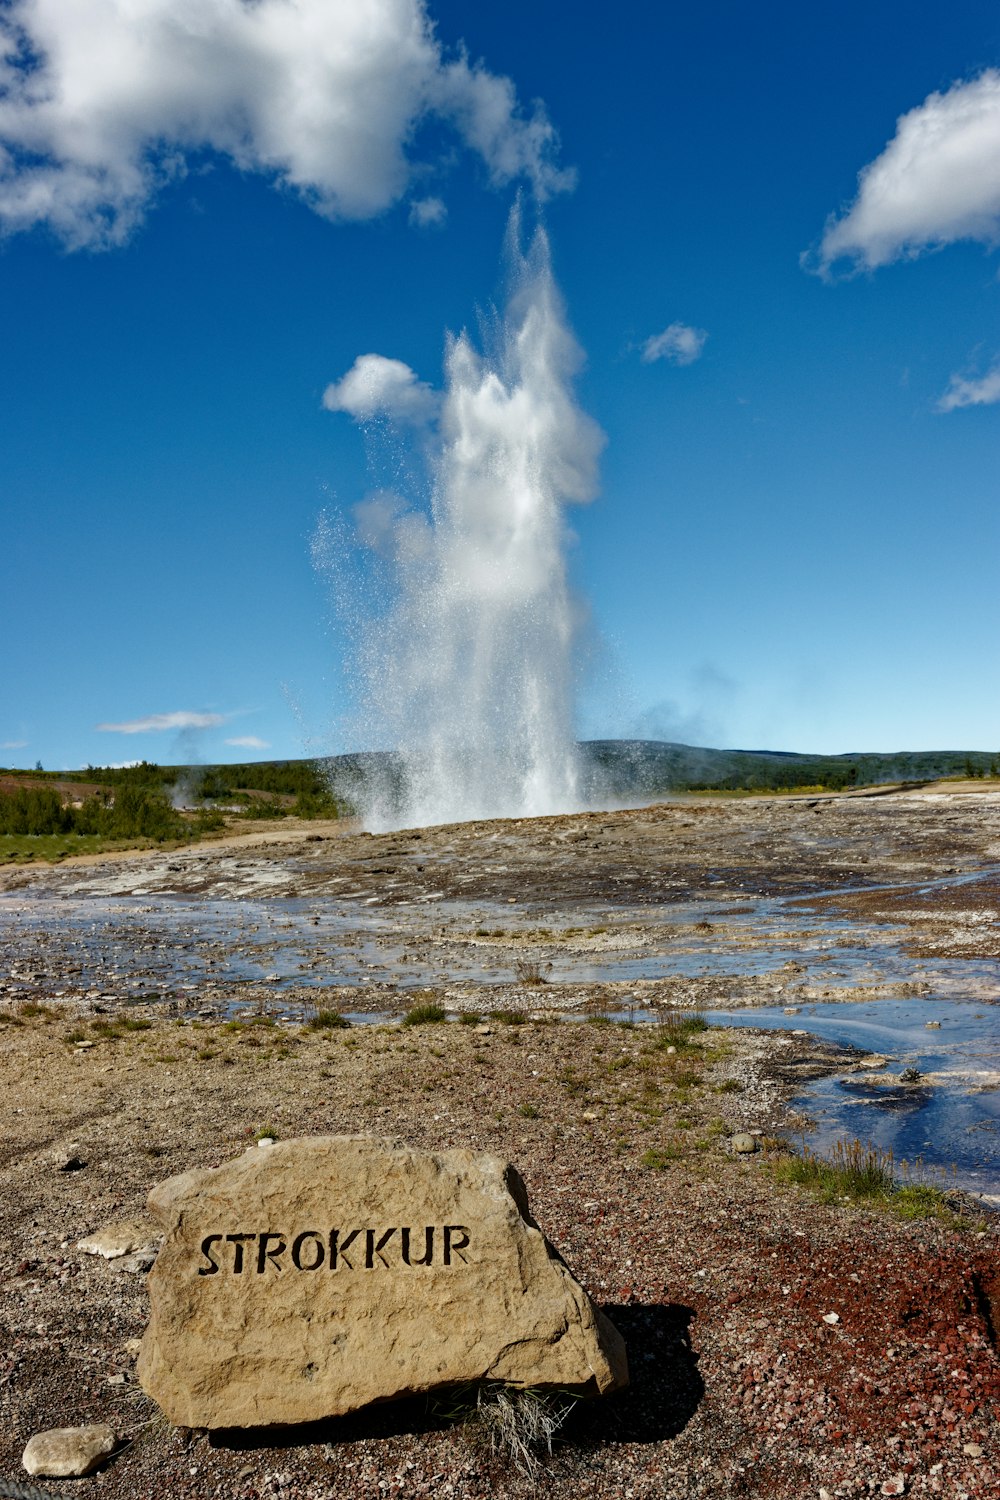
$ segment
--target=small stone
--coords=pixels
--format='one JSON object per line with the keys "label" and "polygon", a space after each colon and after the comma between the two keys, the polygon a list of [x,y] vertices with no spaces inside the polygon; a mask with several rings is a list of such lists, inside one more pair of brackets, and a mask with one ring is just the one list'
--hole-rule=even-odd
{"label": "small stone", "polygon": [[820,1487],[818,1500],[835,1500],[834,1494],[824,1487]]}
{"label": "small stone", "polygon": [[899,1473],[892,1478],[882,1483],[880,1493],[884,1496],[896,1496],[903,1495],[906,1490],[906,1478],[903,1473]]}
{"label": "small stone", "polygon": [[68,1172],[81,1170],[85,1168],[87,1164],[85,1159],[75,1153],[63,1156],[56,1161],[57,1169],[62,1172]]}
{"label": "small stone", "polygon": [[783,1009],[783,1014],[788,1015],[794,1015],[800,1013],[800,1007],[796,1006],[790,1006]]}
{"label": "small stone", "polygon": [[149,1246],[153,1237],[153,1230],[148,1221],[133,1220],[109,1225],[78,1242],[77,1249],[86,1254],[97,1255],[109,1261]]}
{"label": "small stone", "polygon": [[981,1457],[983,1453],[983,1449],[980,1444],[973,1442],[966,1442],[963,1447],[963,1454],[968,1457],[975,1458]]}
{"label": "small stone", "polygon": [[88,1040],[83,1040],[75,1044],[75,1050],[78,1052],[82,1052],[92,1050],[95,1046],[95,1042]]}
{"label": "small stone", "polygon": [[52,1478],[81,1477],[90,1474],[115,1449],[116,1437],[112,1429],[104,1423],[94,1425],[50,1430],[34,1435],[25,1447],[22,1460],[23,1466],[29,1475]]}
{"label": "small stone", "polygon": [[107,1377],[107,1385],[113,1387],[122,1387],[128,1384],[128,1376],[123,1372],[119,1372]]}
{"label": "small stone", "polygon": [[925,1025],[926,1029],[941,1029],[941,1022],[932,1020],[926,1022]]}
{"label": "small stone", "polygon": [[840,1321],[840,1317],[838,1313],[834,1312],[829,1312],[823,1315],[823,1321],[830,1326],[837,1325]]}
{"label": "small stone", "polygon": [[676,1055],[677,1049],[675,1045],[669,1045],[666,1050],[667,1055]]}
{"label": "small stone", "polygon": [[110,1262],[110,1270],[124,1274],[142,1274],[148,1272],[155,1262],[158,1251],[156,1245],[147,1245],[137,1252],[120,1257]]}
{"label": "small stone", "polygon": [[476,1026],[474,1030],[477,1035],[487,1036],[492,1034],[492,1028],[488,1025],[484,1023]]}
{"label": "small stone", "polygon": [[260,1148],[269,1148],[274,1146],[276,1142],[276,1137],[265,1136],[260,1138],[257,1142],[257,1146]]}
{"label": "small stone", "polygon": [[730,1140],[731,1151],[738,1154],[750,1154],[756,1151],[758,1144],[754,1136],[748,1133],[739,1133],[733,1135]]}

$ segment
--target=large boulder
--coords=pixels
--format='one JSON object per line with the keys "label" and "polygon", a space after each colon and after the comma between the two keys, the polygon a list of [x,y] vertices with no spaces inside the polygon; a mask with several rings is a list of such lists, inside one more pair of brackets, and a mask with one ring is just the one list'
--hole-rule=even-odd
{"label": "large boulder", "polygon": [[220,1168],[190,1171],[158,1185],[148,1200],[167,1237],[149,1279],[151,1317],[138,1362],[139,1381],[175,1424],[208,1429],[299,1423],[347,1412],[375,1402],[461,1383],[485,1381],[598,1395],[628,1383],[625,1350],[618,1332],[595,1307],[530,1216],[524,1184],[514,1168],[487,1154],[458,1149],[429,1153],[359,1137],[317,1137],[256,1148]]}

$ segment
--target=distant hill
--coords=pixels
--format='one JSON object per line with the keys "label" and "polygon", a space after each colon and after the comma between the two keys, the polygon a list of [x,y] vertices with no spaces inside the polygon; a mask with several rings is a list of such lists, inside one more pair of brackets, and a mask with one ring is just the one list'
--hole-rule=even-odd
{"label": "distant hill", "polygon": [[[1000,776],[1000,754],[961,751],[863,752],[830,756],[771,750],[723,750],[650,740],[594,740],[579,744],[584,796],[589,802],[640,801],[684,791],[786,791],[809,788],[837,790],[899,782],[917,783],[944,778]],[[370,799],[373,790],[385,806],[398,799],[403,783],[403,763],[394,752],[375,751],[312,759],[250,762],[241,764],[164,767],[148,763],[126,768],[88,768],[80,772],[0,771],[0,789],[9,796],[17,786],[53,786],[64,803],[75,797],[93,795],[102,787],[137,785],[166,792],[176,803],[182,789],[186,806],[243,804],[249,817],[295,812],[305,816],[334,816]]]}
{"label": "distant hill", "polygon": [[684,790],[788,790],[800,787],[820,787],[832,790],[897,782],[919,782],[951,777],[996,775],[1000,769],[1000,755],[960,751],[932,751],[881,753],[863,752],[831,756],[767,750],[718,750],[669,742],[608,740],[583,742],[581,748],[594,789],[606,786],[611,794],[623,797],[649,795]]}
{"label": "distant hill", "polygon": [[[1000,756],[981,752],[943,751],[850,754],[831,756],[767,750],[718,750],[669,742],[633,740],[582,741],[580,749],[585,797],[595,802],[611,800],[634,801],[682,791],[709,790],[786,791],[804,787],[837,790],[899,782],[922,782],[951,777],[982,777],[1000,774]],[[354,804],[374,781],[388,800],[400,786],[402,771],[400,760],[391,751],[330,757],[324,763],[336,801]]]}

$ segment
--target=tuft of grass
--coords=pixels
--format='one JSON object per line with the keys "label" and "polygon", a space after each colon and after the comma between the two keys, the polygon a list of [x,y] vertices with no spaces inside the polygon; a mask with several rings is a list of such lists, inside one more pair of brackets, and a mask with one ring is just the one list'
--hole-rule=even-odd
{"label": "tuft of grass", "polygon": [[582,1079],[576,1069],[568,1064],[558,1075],[556,1082],[560,1083],[572,1100],[582,1100],[589,1091],[589,1079]]}
{"label": "tuft of grass", "polygon": [[224,1023],[223,1029],[230,1033],[239,1033],[252,1028],[269,1028],[274,1027],[278,1024],[273,1016],[266,1014],[256,1014],[258,1015],[236,1017]]}
{"label": "tuft of grass", "polygon": [[279,1134],[276,1128],[270,1124],[266,1124],[258,1129],[254,1134],[254,1140],[258,1142],[264,1139],[279,1139]]}
{"label": "tuft of grass", "polygon": [[688,1090],[701,1086],[701,1073],[688,1068],[673,1072],[670,1080],[678,1091]]}
{"label": "tuft of grass", "polygon": [[515,1010],[503,1009],[491,1012],[491,1019],[501,1024],[512,1026],[519,1026],[524,1024],[527,1018],[524,1012]]}
{"label": "tuft of grass", "polygon": [[307,1029],[315,1031],[324,1031],[348,1028],[351,1023],[341,1012],[329,1009],[323,1009],[317,1011],[306,1023]]}
{"label": "tuft of grass", "polygon": [[520,1105],[517,1112],[523,1117],[529,1119],[534,1119],[539,1118],[540,1112],[537,1106],[529,1102],[525,1102]]}
{"label": "tuft of grass", "polygon": [[106,1041],[117,1041],[132,1033],[140,1032],[152,1029],[153,1022],[146,1018],[129,1016],[125,1015],[112,1018],[99,1018],[90,1022],[90,1029],[96,1038]]}
{"label": "tuft of grass", "polygon": [[414,1006],[403,1016],[401,1024],[405,1026],[412,1026],[435,1023],[440,1023],[446,1021],[446,1011],[441,1005],[433,1002]]}
{"label": "tuft of grass", "polygon": [[18,1008],[18,1015],[24,1019],[36,1019],[46,1022],[57,1017],[58,1011],[54,1008],[39,1002],[31,1001],[25,1001]]}
{"label": "tuft of grass", "polygon": [[831,1160],[825,1160],[804,1145],[800,1155],[783,1156],[772,1169],[779,1180],[804,1186],[826,1202],[849,1200],[886,1208],[905,1219],[934,1218],[953,1225],[957,1220],[943,1190],[928,1184],[897,1181],[894,1156],[891,1150],[884,1151],[869,1142],[866,1146],[858,1138],[838,1141],[834,1146]]}
{"label": "tuft of grass", "polygon": [[528,986],[538,986],[547,983],[547,978],[542,966],[536,960],[522,959],[515,964],[514,970],[517,981],[521,984]]}
{"label": "tuft of grass", "polygon": [[535,1485],[546,1460],[552,1456],[554,1438],[576,1404],[575,1398],[565,1393],[532,1389],[519,1389],[493,1384],[477,1388],[475,1406],[466,1422],[466,1431],[475,1446],[484,1446],[495,1459],[514,1469],[521,1478]]}
{"label": "tuft of grass", "polygon": [[651,1148],[646,1150],[640,1159],[640,1165],[647,1170],[665,1170],[674,1161],[678,1160],[684,1154],[678,1144],[671,1144],[664,1148]]}
{"label": "tuft of grass", "polygon": [[470,1011],[465,1011],[460,1014],[459,1019],[460,1024],[468,1026],[472,1026],[480,1024],[483,1020],[481,1013]]}
{"label": "tuft of grass", "polygon": [[652,1045],[653,1050],[666,1051],[671,1045],[679,1052],[686,1050],[699,1050],[698,1036],[709,1029],[709,1024],[703,1015],[696,1012],[669,1011],[663,1013],[656,1026],[656,1037]]}

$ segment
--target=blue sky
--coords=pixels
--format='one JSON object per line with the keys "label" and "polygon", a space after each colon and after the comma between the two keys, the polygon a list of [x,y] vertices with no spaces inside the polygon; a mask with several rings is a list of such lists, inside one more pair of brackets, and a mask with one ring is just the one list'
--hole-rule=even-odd
{"label": "blue sky", "polygon": [[377,452],[345,414],[323,409],[323,392],[367,352],[399,360],[438,386],[446,331],[471,328],[498,293],[503,232],[515,192],[542,192],[556,275],[587,362],[577,395],[607,436],[597,500],[572,511],[571,577],[589,611],[580,732],[824,752],[1000,746],[997,668],[1000,445],[1000,13],[994,4],[845,4],[828,13],[783,3],[607,8],[545,0],[486,7],[401,0],[183,3],[164,0],[12,0],[0,79],[0,506],[0,764],[64,767],[139,759],[217,761],[345,749],[343,643],[309,549],[320,515],[341,516],[406,462],[397,443]]}

